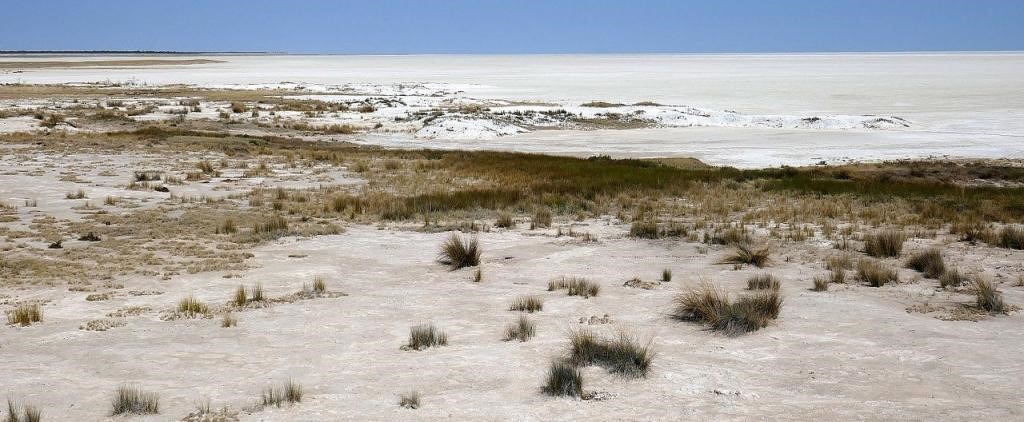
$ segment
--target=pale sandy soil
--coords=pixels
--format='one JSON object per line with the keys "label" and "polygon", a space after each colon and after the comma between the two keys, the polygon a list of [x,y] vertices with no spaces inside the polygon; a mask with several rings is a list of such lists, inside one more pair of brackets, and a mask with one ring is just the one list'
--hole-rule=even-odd
{"label": "pale sandy soil", "polygon": [[[46,322],[26,328],[4,327],[2,341],[4,391],[40,405],[50,420],[103,420],[114,386],[129,381],[161,394],[162,414],[141,420],[168,420],[182,417],[202,398],[237,409],[254,404],[262,387],[291,378],[302,382],[308,396],[300,405],[242,415],[242,420],[390,420],[437,419],[514,420],[591,419],[599,420],[764,419],[805,420],[826,417],[869,420],[974,419],[1012,420],[1024,417],[1019,405],[1022,374],[1016,353],[1023,333],[1020,313],[971,321],[946,321],[904,310],[912,304],[970,303],[973,296],[939,291],[934,280],[917,280],[913,272],[901,269],[902,284],[877,288],[848,283],[823,294],[809,291],[811,277],[822,272],[820,259],[834,252],[828,246],[778,246],[770,272],[783,278],[784,308],[778,321],[765,330],[732,339],[668,317],[672,296],[706,278],[739,293],[754,270],[715,264],[725,250],[714,246],[706,255],[686,241],[639,241],[622,237],[629,226],[605,218],[576,225],[575,230],[594,233],[600,242],[585,245],[554,236],[554,230],[529,231],[524,227],[481,234],[484,282],[472,283],[470,269],[452,272],[435,262],[436,246],[447,235],[353,226],[344,234],[303,240],[285,239],[254,250],[257,268],[242,273],[240,279],[224,279],[220,273],[185,275],[166,282],[136,278],[124,279],[125,289],[164,291],[156,296],[132,296],[117,292],[109,301],[87,302],[84,294],[55,289],[8,290],[2,293],[21,299],[45,299]],[[579,318],[606,315],[613,321],[599,330],[630,329],[649,339],[657,354],[647,379],[626,380],[595,367],[585,369],[585,389],[608,394],[607,401],[554,400],[539,393],[548,361],[564,352],[567,332],[580,326]],[[239,283],[263,282],[270,296],[289,295],[318,274],[327,278],[329,289],[346,292],[348,297],[314,299],[238,313],[237,328],[221,328],[219,319],[161,321],[157,315],[191,292],[210,304],[226,303]],[[1022,253],[982,247],[956,261],[992,270],[1010,303],[1024,303],[1024,288],[1010,286],[1009,276],[1022,273]],[[502,328],[516,317],[507,304],[522,293],[544,297],[544,311],[532,315],[538,325],[537,337],[526,343],[501,341]],[[417,352],[400,350],[410,326],[429,321],[449,332],[450,346]],[[545,290],[548,279],[569,274],[587,276],[603,287],[598,298],[583,299]],[[128,306],[147,306],[153,309],[103,333],[78,330],[82,322]],[[652,290],[626,288],[621,283],[634,276],[654,281],[662,268],[673,268],[675,279]],[[397,406],[398,395],[411,389],[422,393],[423,408],[411,411]],[[934,242],[913,242],[911,250]]]}

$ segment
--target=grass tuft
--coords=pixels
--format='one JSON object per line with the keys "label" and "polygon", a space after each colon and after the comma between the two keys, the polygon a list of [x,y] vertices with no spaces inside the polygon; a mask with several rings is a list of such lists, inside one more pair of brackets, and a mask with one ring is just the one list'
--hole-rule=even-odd
{"label": "grass tuft", "polygon": [[562,396],[579,397],[583,394],[582,385],[582,374],[578,368],[566,362],[560,361],[553,361],[550,366],[546,383],[542,389],[546,394],[553,396]]}
{"label": "grass tuft", "polygon": [[400,397],[399,403],[400,407],[412,409],[418,409],[420,406],[420,394],[416,391],[411,391],[411,392],[403,394]]}
{"label": "grass tuft", "polygon": [[1002,228],[999,232],[997,240],[997,245],[1004,248],[1017,249],[1019,250],[1024,249],[1024,228],[1009,226],[1007,226]]}
{"label": "grass tuft", "polygon": [[5,422],[41,422],[41,411],[33,405],[22,405],[19,413],[19,406],[9,398],[7,402],[8,412],[8,416],[2,420]]}
{"label": "grass tuft", "polygon": [[664,268],[666,269],[663,269],[662,274],[661,281],[666,282],[670,282],[672,279],[672,270],[668,268]]}
{"label": "grass tuft", "polygon": [[974,284],[976,297],[976,304],[978,308],[993,313],[1001,313],[1005,311],[1005,307],[1001,293],[993,283],[989,280],[977,277]]}
{"label": "grass tuft", "polygon": [[563,277],[548,282],[548,291],[567,290],[568,296],[579,296],[586,298],[597,296],[600,291],[600,285],[581,277],[571,276],[573,277]]}
{"label": "grass tuft", "polygon": [[501,228],[513,228],[515,225],[513,217],[510,213],[503,212],[499,216],[496,221],[495,226]]}
{"label": "grass tuft", "polygon": [[865,236],[865,252],[870,256],[878,258],[899,257],[902,251],[903,245],[907,238],[905,234],[899,231],[893,230],[886,230],[881,232]]}
{"label": "grass tuft", "polygon": [[827,291],[830,283],[830,278],[823,276],[815,276],[813,279],[813,283],[812,290],[819,292]]}
{"label": "grass tuft", "polygon": [[509,308],[510,311],[523,311],[532,313],[543,310],[543,300],[536,296],[520,296],[513,301]]}
{"label": "grass tuft", "polygon": [[17,305],[14,309],[8,311],[7,314],[8,324],[15,325],[27,326],[37,322],[42,322],[43,314],[40,304],[36,303],[25,303]]}
{"label": "grass tuft", "polygon": [[248,302],[248,295],[245,286],[240,284],[237,288],[235,292],[234,298],[232,300],[232,304],[238,307],[244,307]]}
{"label": "grass tuft", "polygon": [[935,279],[941,277],[945,271],[945,266],[941,252],[937,248],[932,248],[913,255],[906,263],[906,267],[923,273],[926,277]]}
{"label": "grass tuft", "polygon": [[675,299],[674,317],[682,320],[706,323],[714,330],[721,331],[728,335],[737,335],[758,330],[767,326],[770,321],[776,319],[781,311],[782,299],[778,289],[759,290],[751,294],[742,296],[734,302],[730,302],[728,294],[706,283],[699,288],[683,293]]}
{"label": "grass tuft", "polygon": [[866,259],[863,259],[858,262],[857,269],[858,278],[873,287],[881,287],[888,283],[898,281],[898,272],[894,269],[878,261]]}
{"label": "grass tuft", "polygon": [[447,334],[437,328],[431,324],[425,324],[411,327],[409,340],[407,344],[403,347],[408,350],[421,350],[427,348],[441,346],[446,346],[448,342]]}
{"label": "grass tuft", "polygon": [[776,277],[770,274],[764,273],[762,274],[754,275],[747,280],[747,286],[748,290],[755,290],[768,289],[777,290],[781,288],[781,283]]}
{"label": "grass tuft", "polygon": [[504,341],[517,340],[521,342],[527,341],[535,335],[536,326],[526,315],[521,315],[516,323],[509,324],[506,328]]}
{"label": "grass tuft", "polygon": [[943,288],[958,287],[970,281],[967,275],[960,272],[959,268],[951,268],[943,273],[939,279],[940,285]]}
{"label": "grass tuft", "polygon": [[442,243],[439,259],[440,262],[449,266],[451,270],[455,270],[466,267],[471,267],[479,265],[481,253],[478,240],[475,237],[470,239],[464,239],[457,234],[453,233],[446,241]]}
{"label": "grass tuft", "polygon": [[137,415],[146,414],[159,414],[159,398],[157,394],[143,391],[138,386],[123,385],[118,387],[112,400],[112,416],[127,414],[133,414]]}
{"label": "grass tuft", "polygon": [[610,339],[605,339],[595,336],[591,330],[581,329],[571,333],[568,362],[577,366],[583,366],[595,364],[603,367],[610,372],[633,378],[641,378],[646,376],[654,355],[648,344],[641,344],[635,337],[622,330],[617,337]]}
{"label": "grass tuft", "polygon": [[204,316],[209,314],[210,310],[208,306],[192,294],[179,301],[177,308],[178,312],[189,318],[193,318],[200,315]]}
{"label": "grass tuft", "polygon": [[550,210],[546,208],[538,208],[533,215],[531,219],[531,229],[542,228],[549,228],[552,223],[552,214]]}
{"label": "grass tuft", "polygon": [[293,380],[288,380],[282,387],[265,387],[261,395],[261,406],[268,406],[272,405],[279,407],[285,402],[292,404],[301,402],[304,394],[302,386]]}
{"label": "grass tuft", "polygon": [[734,253],[725,257],[720,263],[739,264],[750,264],[762,269],[769,261],[769,248],[766,246],[757,250],[751,245],[747,243],[737,243],[734,245],[736,249]]}

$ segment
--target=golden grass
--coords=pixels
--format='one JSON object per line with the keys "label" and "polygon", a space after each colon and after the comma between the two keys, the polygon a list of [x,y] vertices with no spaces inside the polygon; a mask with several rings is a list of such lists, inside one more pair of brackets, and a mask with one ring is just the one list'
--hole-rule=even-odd
{"label": "golden grass", "polygon": [[15,306],[15,308],[7,312],[8,324],[15,325],[28,326],[34,323],[42,322],[43,318],[43,312],[39,303],[23,303]]}

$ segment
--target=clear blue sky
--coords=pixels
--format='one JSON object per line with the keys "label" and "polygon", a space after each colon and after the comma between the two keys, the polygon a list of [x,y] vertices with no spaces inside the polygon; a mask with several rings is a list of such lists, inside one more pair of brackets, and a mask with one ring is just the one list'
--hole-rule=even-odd
{"label": "clear blue sky", "polygon": [[935,50],[1024,50],[1024,1],[1020,0],[611,0],[522,0],[518,1],[460,0],[308,0],[304,1],[130,0],[6,0],[0,8],[0,50],[166,50],[189,51],[267,51],[301,53],[562,53],[647,52],[713,53],[730,52],[926,51]]}

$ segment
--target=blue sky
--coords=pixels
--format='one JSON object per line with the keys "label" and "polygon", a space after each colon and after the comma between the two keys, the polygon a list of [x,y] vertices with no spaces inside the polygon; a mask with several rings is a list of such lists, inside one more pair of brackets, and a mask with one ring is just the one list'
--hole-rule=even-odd
{"label": "blue sky", "polygon": [[980,50],[1024,50],[1024,1],[1016,0],[677,0],[522,0],[518,1],[474,0],[338,0],[276,1],[159,0],[37,0],[33,1],[9,0],[0,9],[0,50],[166,50],[189,51],[265,51],[302,53],[388,54],[431,53],[604,53],[659,52],[698,53]]}

